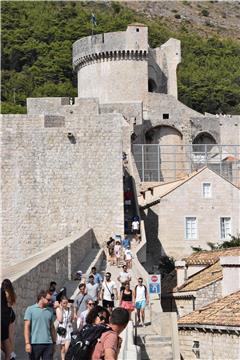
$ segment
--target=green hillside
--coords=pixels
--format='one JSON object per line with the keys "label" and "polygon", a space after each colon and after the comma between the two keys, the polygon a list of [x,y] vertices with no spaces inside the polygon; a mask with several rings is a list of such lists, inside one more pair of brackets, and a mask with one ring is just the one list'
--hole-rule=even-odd
{"label": "green hillside", "polygon": [[159,46],[171,36],[180,39],[182,43],[182,62],[178,69],[179,100],[198,111],[214,113],[221,112],[235,114],[240,113],[240,44],[235,40],[212,37],[204,38],[183,24],[176,32],[171,31],[171,26],[159,18],[149,19],[146,14],[138,14],[125,6],[114,2],[74,2],[68,1],[62,2],[22,1],[5,1],[1,3],[2,11],[2,113],[26,113],[26,97],[56,96],[77,96],[77,90],[76,77],[72,70],[72,43],[82,37],[91,35],[92,25],[90,21],[92,12],[96,15],[97,25],[94,29],[94,33],[125,30],[128,24],[136,21],[144,23],[149,27],[150,46],[154,47]]}

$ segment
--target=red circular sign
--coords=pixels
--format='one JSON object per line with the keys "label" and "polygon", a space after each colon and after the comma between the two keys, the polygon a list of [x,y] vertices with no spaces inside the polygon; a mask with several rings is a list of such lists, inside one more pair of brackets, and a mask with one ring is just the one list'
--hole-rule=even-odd
{"label": "red circular sign", "polygon": [[157,282],[158,281],[158,277],[156,275],[152,275],[154,276],[151,276],[151,281],[153,282]]}

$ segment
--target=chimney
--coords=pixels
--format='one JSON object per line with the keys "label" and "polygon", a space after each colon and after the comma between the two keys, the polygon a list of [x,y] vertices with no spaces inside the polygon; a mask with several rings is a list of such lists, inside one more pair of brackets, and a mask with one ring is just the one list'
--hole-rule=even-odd
{"label": "chimney", "polygon": [[187,269],[186,262],[183,260],[177,260],[179,261],[175,261],[175,266],[177,273],[177,287],[180,287],[187,279]]}
{"label": "chimney", "polygon": [[240,288],[240,256],[223,256],[221,257],[220,258],[220,263],[223,269],[222,291],[222,296],[225,296],[234,292],[238,291]]}

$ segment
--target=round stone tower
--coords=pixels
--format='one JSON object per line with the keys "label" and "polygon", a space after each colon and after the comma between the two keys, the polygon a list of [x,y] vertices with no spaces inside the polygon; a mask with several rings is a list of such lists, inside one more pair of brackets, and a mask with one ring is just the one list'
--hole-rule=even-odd
{"label": "round stone tower", "polygon": [[128,26],[126,32],[117,32],[94,35],[77,40],[73,45],[73,65],[78,75],[78,97],[83,98],[99,98],[100,103],[109,103],[127,101],[142,101],[148,90],[148,29],[145,25],[139,24],[133,24]]}

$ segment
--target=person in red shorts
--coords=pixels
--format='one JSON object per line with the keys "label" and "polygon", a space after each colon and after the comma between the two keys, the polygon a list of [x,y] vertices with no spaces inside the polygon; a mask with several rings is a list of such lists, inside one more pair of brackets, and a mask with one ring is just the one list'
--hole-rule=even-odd
{"label": "person in red shorts", "polygon": [[132,291],[130,288],[130,284],[127,280],[124,287],[120,293],[120,305],[121,307],[126,309],[129,313],[129,317],[131,318],[131,313],[134,309],[135,307],[133,301],[133,296]]}

